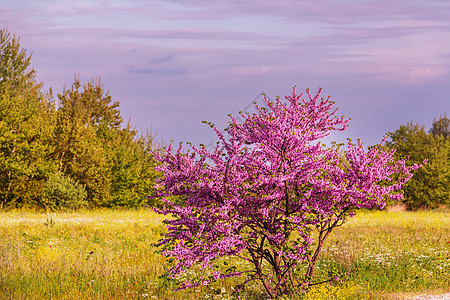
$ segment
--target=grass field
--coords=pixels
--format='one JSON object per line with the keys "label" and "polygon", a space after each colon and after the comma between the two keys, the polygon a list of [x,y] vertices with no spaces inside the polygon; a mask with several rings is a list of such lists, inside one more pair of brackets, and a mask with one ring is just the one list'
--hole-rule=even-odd
{"label": "grass field", "polygon": [[[235,282],[231,279],[219,282],[211,286],[176,292],[172,291],[174,282],[158,275],[163,274],[165,258],[156,253],[153,245],[165,231],[161,222],[163,218],[148,210],[138,210],[114,211],[110,210],[47,214],[21,211],[0,213],[0,299],[231,299],[230,293]],[[318,274],[339,274],[345,281],[335,286],[322,285],[314,288],[306,295],[296,295],[292,299],[401,299],[408,295],[420,293],[442,293],[450,291],[449,273],[450,241],[450,215],[447,211],[421,212],[361,212],[330,236],[318,267]],[[261,290],[256,285],[243,296],[248,299],[261,299]]]}

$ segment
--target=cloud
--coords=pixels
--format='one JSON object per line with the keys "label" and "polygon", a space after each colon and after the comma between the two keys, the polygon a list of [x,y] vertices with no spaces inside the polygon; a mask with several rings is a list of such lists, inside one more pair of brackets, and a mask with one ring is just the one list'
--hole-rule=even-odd
{"label": "cloud", "polygon": [[441,66],[425,66],[423,67],[417,67],[410,70],[409,75],[409,83],[414,84],[420,83],[420,84],[445,76],[448,72],[448,71],[445,67]]}
{"label": "cloud", "polygon": [[132,74],[146,74],[164,76],[174,76],[187,74],[187,71],[183,68],[165,68],[155,69],[144,67],[145,68],[140,68],[130,67],[128,71]]}
{"label": "cloud", "polygon": [[167,62],[173,59],[174,55],[173,54],[169,54],[169,55],[160,56],[156,56],[149,60],[148,63],[151,64],[158,64]]}
{"label": "cloud", "polygon": [[31,35],[36,36],[47,36],[59,37],[65,39],[76,39],[84,41],[91,40],[98,42],[102,42],[107,40],[119,42],[127,41],[131,40],[135,43],[139,43],[147,40],[157,40],[161,41],[172,40],[202,40],[206,41],[243,42],[265,41],[270,40],[275,41],[277,36],[272,36],[261,33],[253,33],[225,30],[207,30],[185,29],[173,29],[169,30],[159,29],[120,29],[107,27],[105,28],[90,27],[86,26],[78,27],[73,26],[67,27],[60,27],[55,24],[50,24],[40,28],[33,26],[26,31]]}
{"label": "cloud", "polygon": [[[145,74],[163,76],[175,76],[187,74],[186,68],[174,67],[167,67],[155,68],[143,67],[137,68],[133,66],[129,68],[129,73],[134,74]],[[170,61],[174,58],[175,54],[170,54],[166,55],[158,55],[151,58],[147,63],[150,65],[160,64],[164,64]]]}
{"label": "cloud", "polygon": [[123,37],[130,36],[137,38],[158,39],[179,39],[202,40],[216,40],[229,41],[238,40],[242,41],[257,40],[263,39],[270,38],[270,36],[263,34],[259,34],[235,31],[221,30],[207,30],[185,29],[179,29],[175,30],[119,30],[113,31]]}
{"label": "cloud", "polygon": [[439,58],[444,60],[448,62],[450,62],[450,52],[446,52],[448,53],[444,53],[438,56]]}
{"label": "cloud", "polygon": [[253,15],[276,17],[286,20],[295,21],[301,21],[324,22],[330,24],[338,25],[349,24],[369,20],[373,21],[390,20],[394,18],[401,18],[426,19],[430,17],[435,20],[441,20],[446,21],[450,17],[448,9],[443,9],[449,7],[448,3],[441,2],[441,5],[423,5],[420,1],[400,0],[396,1],[386,0],[377,1],[376,5],[372,1],[350,0],[335,1],[333,0],[317,1],[303,0],[248,0],[244,1],[236,0],[232,1],[212,0],[189,1],[183,0],[173,0],[169,2],[175,3],[179,6],[177,18],[194,19],[198,20],[203,19],[217,20],[232,16]]}

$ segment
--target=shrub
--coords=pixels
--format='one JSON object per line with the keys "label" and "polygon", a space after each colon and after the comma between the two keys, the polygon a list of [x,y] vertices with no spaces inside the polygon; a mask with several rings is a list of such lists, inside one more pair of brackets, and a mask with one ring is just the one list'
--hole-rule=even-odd
{"label": "shrub", "polygon": [[50,210],[65,209],[76,209],[82,207],[87,206],[87,201],[85,201],[87,194],[84,186],[78,183],[71,178],[58,171],[50,176],[44,186],[43,191],[42,199],[42,203],[45,208]]}

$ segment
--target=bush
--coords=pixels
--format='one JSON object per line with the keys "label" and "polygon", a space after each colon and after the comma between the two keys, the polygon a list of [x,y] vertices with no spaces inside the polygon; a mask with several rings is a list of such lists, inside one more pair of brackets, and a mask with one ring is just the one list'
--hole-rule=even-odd
{"label": "bush", "polygon": [[77,209],[88,205],[86,200],[87,193],[84,185],[80,184],[71,178],[58,171],[49,177],[47,181],[44,186],[42,196],[42,202],[43,206],[47,209],[53,210],[62,209]]}

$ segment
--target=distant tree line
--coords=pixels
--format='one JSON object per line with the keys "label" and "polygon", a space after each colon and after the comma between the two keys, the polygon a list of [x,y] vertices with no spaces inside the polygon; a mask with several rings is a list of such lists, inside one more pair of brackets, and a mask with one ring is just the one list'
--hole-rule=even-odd
{"label": "distant tree line", "polygon": [[389,134],[390,140],[387,144],[389,148],[396,149],[396,157],[403,158],[409,157],[408,164],[421,163],[425,158],[429,161],[421,168],[415,171],[415,175],[407,183],[403,190],[405,195],[404,202],[409,210],[413,210],[421,208],[436,208],[450,205],[450,119],[445,115],[434,119],[431,129],[427,133],[424,126],[410,122]]}
{"label": "distant tree line", "polygon": [[0,208],[39,207],[50,209],[89,207],[133,207],[152,204],[144,197],[151,192],[157,174],[154,170],[154,161],[149,151],[154,146],[152,134],[139,134],[128,122],[125,127],[119,108],[119,103],[112,99],[99,80],[95,79],[83,84],[77,76],[70,88],[57,95],[57,106],[52,91],[43,91],[43,83],[36,80],[36,72],[30,65],[31,56],[21,49],[19,39],[4,29],[0,31]]}

